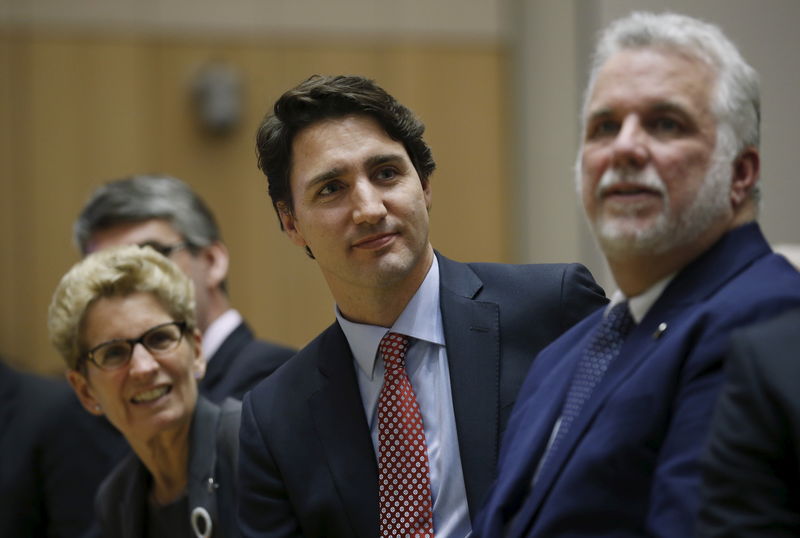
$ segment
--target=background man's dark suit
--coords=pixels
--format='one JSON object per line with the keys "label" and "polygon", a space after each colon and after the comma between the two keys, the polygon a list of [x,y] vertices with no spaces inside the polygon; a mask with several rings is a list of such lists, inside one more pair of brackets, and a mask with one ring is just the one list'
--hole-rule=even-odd
{"label": "background man's dark suit", "polygon": [[292,349],[256,339],[247,324],[242,322],[224,341],[208,363],[206,372],[199,385],[200,392],[212,402],[220,403],[227,397],[241,399],[243,395],[260,381],[269,375],[296,352]]}
{"label": "background man's dark suit", "polygon": [[[337,322],[333,324],[283,367],[245,396],[242,421],[240,465],[240,520],[254,522],[253,528],[242,528],[244,536],[282,536],[372,538],[378,535],[378,469],[348,343]],[[492,264],[462,264],[437,255],[440,266],[441,305],[459,447],[470,513],[475,514],[494,476],[499,440],[524,375],[537,352],[580,319],[607,302],[585,268],[575,264],[515,266]]]}
{"label": "background man's dark suit", "polygon": [[738,536],[757,537],[800,536],[800,309],[778,318],[736,333],[726,364],[726,381],[715,411],[709,448],[704,460],[704,488],[698,536]]}
{"label": "background man's dark suit", "polygon": [[93,501],[95,490],[105,476],[128,449],[124,440],[105,419],[91,415],[85,411],[65,381],[41,377],[18,372],[0,362],[0,537],[77,537],[89,527],[93,519]]}
{"label": "background man's dark suit", "polygon": [[[562,442],[543,469],[530,496],[525,496],[563,405],[575,366],[602,314],[597,312],[570,330],[537,357],[526,380],[503,442],[498,481],[475,527],[476,534],[488,538],[504,535],[515,536],[649,536],[692,537],[699,503],[698,462],[722,379],[723,356],[733,329],[800,305],[800,274],[782,257],[772,253],[755,222],[730,231],[715,245],[676,275],[642,320],[631,330],[622,348]],[[509,514],[518,514],[509,526]]]}

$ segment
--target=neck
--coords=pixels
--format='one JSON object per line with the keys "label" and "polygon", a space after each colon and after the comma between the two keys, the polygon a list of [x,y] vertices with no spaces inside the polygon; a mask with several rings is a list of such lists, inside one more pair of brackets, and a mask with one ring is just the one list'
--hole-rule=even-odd
{"label": "neck", "polygon": [[391,327],[402,313],[424,280],[434,260],[433,248],[428,245],[427,251],[413,269],[399,282],[383,286],[371,286],[343,289],[328,282],[340,311],[345,318],[356,323],[361,323],[386,327]]}
{"label": "neck", "polygon": [[202,319],[198,319],[198,326],[201,330],[201,332],[205,332],[209,326],[228,310],[230,309],[230,303],[228,297],[221,289],[218,288],[208,293],[208,301],[206,305],[205,314]]}
{"label": "neck", "polygon": [[151,494],[156,503],[162,506],[173,502],[182,496],[187,489],[188,479],[189,437],[190,420],[186,424],[175,431],[165,432],[149,440],[139,443],[129,440],[131,447],[150,473],[153,478]]}

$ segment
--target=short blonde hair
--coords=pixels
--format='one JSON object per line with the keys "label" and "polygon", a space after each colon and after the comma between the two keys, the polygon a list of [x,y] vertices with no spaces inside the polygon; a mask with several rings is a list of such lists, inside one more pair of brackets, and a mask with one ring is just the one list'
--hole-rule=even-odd
{"label": "short blonde hair", "polygon": [[48,312],[48,325],[50,340],[70,368],[74,370],[79,369],[82,357],[86,351],[81,340],[82,323],[89,308],[98,299],[106,297],[123,297],[140,292],[151,293],[175,320],[185,322],[189,330],[193,330],[196,326],[194,291],[192,281],[171,261],[151,248],[131,245],[101,250],[88,256],[73,266],[62,278],[53,295]]}

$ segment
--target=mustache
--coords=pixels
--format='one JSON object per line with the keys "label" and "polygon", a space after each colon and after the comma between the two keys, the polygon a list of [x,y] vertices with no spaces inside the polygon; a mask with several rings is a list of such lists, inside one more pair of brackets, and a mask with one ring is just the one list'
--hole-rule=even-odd
{"label": "mustache", "polygon": [[652,167],[649,166],[642,170],[638,170],[615,168],[606,170],[603,175],[595,190],[595,195],[599,197],[603,196],[610,188],[622,185],[640,187],[657,192],[662,195],[666,195],[666,187],[659,175]]}

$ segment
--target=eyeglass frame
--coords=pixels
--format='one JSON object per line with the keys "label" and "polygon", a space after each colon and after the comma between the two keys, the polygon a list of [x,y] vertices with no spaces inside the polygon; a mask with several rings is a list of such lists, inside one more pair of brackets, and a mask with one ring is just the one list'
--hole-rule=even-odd
{"label": "eyeglass frame", "polygon": [[[168,351],[153,350],[144,342],[145,338],[154,331],[173,324],[179,328],[179,337],[174,347],[169,350],[170,351],[177,349],[184,337],[188,329],[188,324],[184,321],[173,321],[162,323],[149,328],[137,338],[122,338],[109,340],[96,345],[81,356],[78,366],[78,370],[87,362],[91,362],[102,371],[115,371],[124,367],[129,364],[132,358],[134,349],[137,344],[141,344],[149,353],[159,356]],[[119,365],[112,367],[105,367],[100,365],[94,358],[94,353],[99,349],[113,343],[124,343],[129,345],[129,353],[127,359]]]}
{"label": "eyeglass frame", "polygon": [[194,250],[195,246],[191,243],[187,241],[182,241],[167,245],[154,240],[138,243],[138,247],[149,247],[151,248],[166,258],[170,258],[173,253],[185,249],[189,250],[191,252]]}

